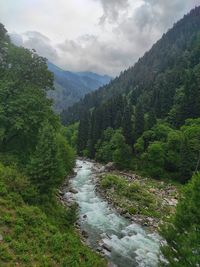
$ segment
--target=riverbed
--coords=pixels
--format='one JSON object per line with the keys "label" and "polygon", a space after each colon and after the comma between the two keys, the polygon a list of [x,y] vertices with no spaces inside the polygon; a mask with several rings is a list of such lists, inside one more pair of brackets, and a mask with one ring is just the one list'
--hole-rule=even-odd
{"label": "riverbed", "polygon": [[152,233],[138,225],[123,217],[119,214],[102,198],[96,193],[95,186],[96,176],[94,170],[94,163],[87,161],[77,160],[75,169],[76,175],[70,181],[71,186],[76,192],[73,197],[79,206],[79,218],[80,228],[87,236],[87,242],[92,248],[102,253],[114,264],[119,267],[154,267],[159,266],[160,246],[161,239],[157,233]]}

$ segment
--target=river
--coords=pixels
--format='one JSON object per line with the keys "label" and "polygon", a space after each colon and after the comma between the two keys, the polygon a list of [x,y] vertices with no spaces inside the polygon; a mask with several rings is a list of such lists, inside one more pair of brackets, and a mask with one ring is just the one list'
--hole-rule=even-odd
{"label": "river", "polygon": [[87,232],[89,244],[95,249],[99,249],[103,247],[105,255],[112,263],[119,267],[155,267],[159,265],[160,245],[160,238],[158,234],[149,232],[139,225],[124,218],[119,214],[103,199],[95,192],[95,176],[93,173],[94,163],[87,161],[77,160],[76,167],[76,176],[70,181],[71,185],[78,193],[74,194],[74,198],[79,205],[79,215],[80,227],[82,231]]}

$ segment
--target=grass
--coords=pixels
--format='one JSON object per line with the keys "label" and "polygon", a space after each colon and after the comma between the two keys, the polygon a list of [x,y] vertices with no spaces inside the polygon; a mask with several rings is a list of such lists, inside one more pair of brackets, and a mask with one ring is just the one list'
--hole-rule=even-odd
{"label": "grass", "polygon": [[157,191],[166,189],[167,184],[163,182],[157,181],[149,178],[147,179],[132,181],[130,182],[118,175],[111,174],[107,174],[102,176],[100,182],[100,187],[103,189],[107,196],[111,199],[115,206],[120,207],[123,211],[131,214],[132,215],[138,214],[152,217],[157,218],[161,218],[165,216],[170,214],[173,210],[173,208],[163,204],[163,200],[162,196],[154,192],[156,189]]}
{"label": "grass", "polygon": [[[63,207],[53,198],[46,200],[39,204],[34,203],[33,199],[31,200],[31,195],[37,197],[36,193],[32,190],[27,178],[21,175],[14,169],[0,165],[0,233],[3,237],[3,241],[0,242],[0,267],[7,267],[18,266],[22,267],[26,266],[43,267],[51,266],[74,267],[101,267],[106,266],[106,262],[99,255],[92,251],[82,243],[78,234],[77,234],[73,225],[76,217],[76,212],[75,208],[67,210]],[[29,199],[32,204],[26,200]],[[15,188],[12,187],[14,182]]]}

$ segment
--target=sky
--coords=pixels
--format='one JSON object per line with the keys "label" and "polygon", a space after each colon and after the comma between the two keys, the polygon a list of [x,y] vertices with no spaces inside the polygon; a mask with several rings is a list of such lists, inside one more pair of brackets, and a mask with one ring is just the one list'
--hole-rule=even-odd
{"label": "sky", "polygon": [[76,71],[90,71],[115,76],[125,69],[133,65],[168,29],[172,27],[174,23],[180,19],[193,8],[200,5],[200,0],[0,0],[0,22],[4,24],[10,35],[13,42],[17,45],[36,50],[38,54],[45,57],[52,62],[65,70]]}

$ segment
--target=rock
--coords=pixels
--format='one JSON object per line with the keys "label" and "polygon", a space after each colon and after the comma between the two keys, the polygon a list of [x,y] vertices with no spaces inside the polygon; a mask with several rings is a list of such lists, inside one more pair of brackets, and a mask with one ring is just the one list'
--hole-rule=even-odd
{"label": "rock", "polygon": [[115,163],[111,162],[110,161],[107,165],[106,163],[105,170],[108,171],[112,171],[116,169]]}
{"label": "rock", "polygon": [[74,194],[77,194],[78,192],[76,189],[72,188],[70,188],[69,191],[70,192]]}
{"label": "rock", "polygon": [[105,172],[105,167],[101,167],[99,170],[99,173]]}
{"label": "rock", "polygon": [[4,241],[3,240],[3,237],[0,233],[0,242]]}
{"label": "rock", "polygon": [[108,265],[108,267],[117,267],[117,265],[113,264],[115,263],[109,262]]}
{"label": "rock", "polygon": [[131,219],[133,217],[128,213],[127,213],[123,216],[127,219]]}
{"label": "rock", "polygon": [[84,215],[83,216],[84,219],[88,217],[87,216],[86,214]]}
{"label": "rock", "polygon": [[178,202],[178,200],[176,199],[169,199],[171,200],[168,199],[167,201],[170,206],[176,206]]}
{"label": "rock", "polygon": [[149,191],[151,193],[156,193],[156,189],[154,188],[150,188]]}
{"label": "rock", "polygon": [[65,193],[60,190],[59,189],[58,193],[60,196],[64,196]]}
{"label": "rock", "polygon": [[99,248],[98,246],[96,250],[99,252],[103,251],[102,250],[102,247],[99,246]]}
{"label": "rock", "polygon": [[82,236],[85,238],[88,238],[88,233],[87,232],[83,230],[82,232]]}
{"label": "rock", "polygon": [[103,242],[102,248],[108,251],[109,252],[113,251],[112,250],[110,246],[108,244],[104,243]]}
{"label": "rock", "polygon": [[113,186],[110,190],[111,193],[114,193],[115,191],[114,187]]}
{"label": "rock", "polygon": [[111,239],[111,237],[106,233],[102,233],[101,236],[102,239],[106,238]]}

